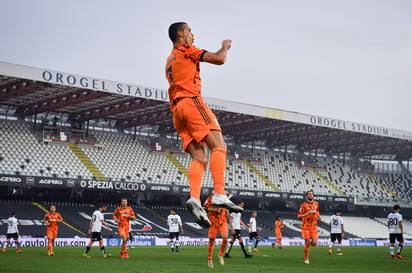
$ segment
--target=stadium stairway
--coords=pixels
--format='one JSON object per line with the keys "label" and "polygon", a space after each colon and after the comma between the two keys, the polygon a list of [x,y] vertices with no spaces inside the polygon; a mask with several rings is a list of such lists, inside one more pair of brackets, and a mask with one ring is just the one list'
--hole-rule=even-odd
{"label": "stadium stairway", "polygon": [[370,179],[384,190],[393,198],[397,200],[402,200],[402,198],[400,197],[392,191],[386,186],[378,179],[376,177],[369,173],[368,176]]}
{"label": "stadium stairway", "polygon": [[101,173],[101,172],[92,162],[86,155],[76,144],[70,142],[69,147],[71,150],[78,158],[83,164],[92,174],[98,180],[104,181],[108,179]]}
{"label": "stadium stairway", "polygon": [[321,179],[331,188],[337,193],[341,196],[346,196],[346,194],[339,189],[332,183],[326,178],[315,169],[317,168],[311,167],[310,166],[310,170]]}
{"label": "stadium stairway", "polygon": [[280,189],[277,187],[270,181],[258,170],[248,161],[246,159],[244,162],[246,166],[248,166],[250,170],[256,174],[259,178],[263,180],[266,185],[271,188],[276,192],[280,192]]}
{"label": "stadium stairway", "polygon": [[188,177],[188,170],[177,160],[168,152],[166,152],[165,155],[168,160],[183,174],[187,179]]}

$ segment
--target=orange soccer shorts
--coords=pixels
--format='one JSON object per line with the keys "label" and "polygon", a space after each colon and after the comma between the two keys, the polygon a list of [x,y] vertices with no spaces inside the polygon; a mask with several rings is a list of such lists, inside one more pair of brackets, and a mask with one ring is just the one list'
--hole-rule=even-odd
{"label": "orange soccer shorts", "polygon": [[226,222],[225,222],[220,225],[221,226],[216,227],[216,226],[212,224],[208,231],[208,238],[211,239],[216,239],[218,232],[220,233],[223,238],[223,234],[225,234],[227,238],[228,232],[228,226]]}
{"label": "orange soccer shorts", "polygon": [[47,237],[50,241],[51,238],[53,240],[57,238],[57,233],[58,229],[54,228],[47,228]]}
{"label": "orange soccer shorts", "polygon": [[204,102],[202,97],[193,97],[191,98],[182,98],[177,101],[173,117],[174,126],[182,140],[183,144],[183,149],[187,152],[187,146],[194,140],[199,143],[208,135],[211,130],[216,130],[221,131],[221,128],[214,113],[212,111]]}
{"label": "orange soccer shorts", "polygon": [[275,232],[275,235],[277,239],[283,238],[282,237],[281,232]]}
{"label": "orange soccer shorts", "polygon": [[303,239],[307,239],[318,238],[318,232],[317,228],[315,229],[308,229],[302,230],[302,237]]}
{"label": "orange soccer shorts", "polygon": [[129,238],[129,225],[125,226],[118,226],[118,229],[120,237],[124,237]]}

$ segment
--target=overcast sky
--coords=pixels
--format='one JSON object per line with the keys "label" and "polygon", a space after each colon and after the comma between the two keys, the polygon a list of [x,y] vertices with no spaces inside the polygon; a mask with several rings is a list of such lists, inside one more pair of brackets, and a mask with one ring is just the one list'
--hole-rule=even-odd
{"label": "overcast sky", "polygon": [[0,61],[43,68],[163,89],[169,88],[164,73],[165,61],[171,50],[172,45],[167,34],[168,26],[175,21],[187,21],[195,36],[195,46],[212,51],[218,50],[223,39],[233,40],[226,63],[222,67],[204,63],[200,65],[204,96],[214,98],[333,118],[398,129],[412,131],[412,1],[408,0],[232,0],[183,1],[179,0],[138,0],[132,1],[110,0],[0,0]]}

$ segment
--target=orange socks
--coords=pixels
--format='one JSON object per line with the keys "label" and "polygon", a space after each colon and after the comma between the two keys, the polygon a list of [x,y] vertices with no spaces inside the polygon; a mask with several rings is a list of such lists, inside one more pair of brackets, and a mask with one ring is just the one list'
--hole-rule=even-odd
{"label": "orange socks", "polygon": [[220,249],[219,256],[223,256],[224,253],[228,243],[228,239],[223,239],[221,243],[221,247]]}
{"label": "orange socks", "polygon": [[214,240],[209,240],[208,245],[208,249],[207,247],[208,253],[208,260],[210,261],[212,260],[212,256],[214,244]]}
{"label": "orange socks", "polygon": [[197,198],[200,202],[200,193],[202,184],[203,176],[206,166],[206,164],[201,162],[197,160],[192,160],[192,161],[188,170],[188,175],[190,186],[190,197]]}
{"label": "orange socks", "polygon": [[305,245],[304,248],[304,254],[305,260],[306,260],[310,259],[308,258],[309,252],[309,247]]}
{"label": "orange socks", "polygon": [[226,150],[221,148],[216,148],[211,151],[210,160],[210,168],[214,183],[214,192],[220,194],[225,194],[225,182],[226,160]]}

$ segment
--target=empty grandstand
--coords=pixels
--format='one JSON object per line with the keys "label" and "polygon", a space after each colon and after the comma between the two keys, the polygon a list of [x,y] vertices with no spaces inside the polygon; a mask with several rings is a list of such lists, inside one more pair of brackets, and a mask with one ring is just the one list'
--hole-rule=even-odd
{"label": "empty grandstand", "polygon": [[[3,224],[10,209],[15,207],[21,220],[26,218],[35,223],[41,220],[41,214],[32,202],[48,205],[58,201],[63,215],[78,231],[61,231],[72,236],[82,235],[88,224],[87,218],[96,202],[107,202],[112,210],[122,196],[127,196],[142,217],[134,223],[136,235],[167,237],[165,219],[171,207],[178,208],[190,236],[207,237],[206,232],[195,225],[183,205],[188,196],[188,183],[187,172],[191,158],[182,150],[180,141],[173,128],[170,110],[165,98],[153,95],[165,90],[152,90],[137,86],[132,88],[146,91],[127,95],[113,91],[114,82],[105,81],[106,88],[78,86],[80,80],[93,82],[91,78],[39,69],[16,66],[20,74],[14,75],[15,65],[0,63],[0,181]],[[412,218],[412,172],[409,161],[412,157],[412,133],[349,122],[347,126],[339,126],[331,119],[298,114],[284,111],[209,99],[208,103],[215,111],[223,129],[228,148],[225,188],[236,199],[245,199],[247,211],[244,216],[248,218],[252,209],[259,210],[258,222],[263,230],[261,236],[272,237],[275,216],[280,215],[285,219],[296,220],[297,209],[304,198],[303,192],[313,189],[321,205],[321,212],[325,216],[321,225],[327,230],[328,216],[337,207],[344,208],[349,233],[355,238],[385,238],[386,234],[384,219],[393,204],[399,203],[407,220]],[[202,194],[205,198],[213,192],[211,173],[205,172]],[[26,232],[28,236],[40,236],[42,231],[37,228]],[[298,237],[298,232],[286,227],[285,236]],[[373,226],[373,232],[364,232],[361,226]],[[150,232],[143,227],[150,224]],[[113,232],[105,236],[115,236]]]}

